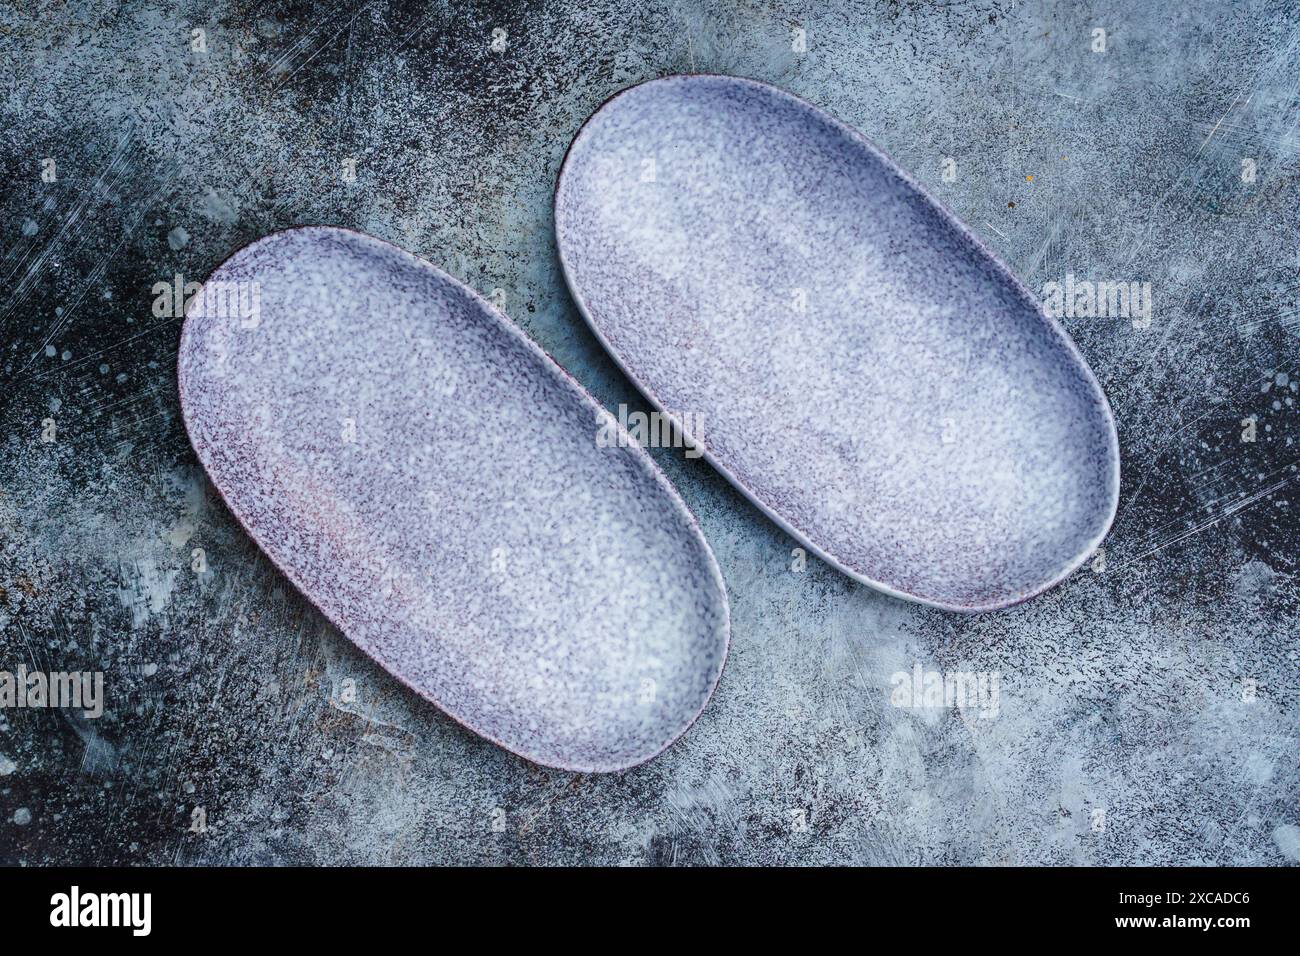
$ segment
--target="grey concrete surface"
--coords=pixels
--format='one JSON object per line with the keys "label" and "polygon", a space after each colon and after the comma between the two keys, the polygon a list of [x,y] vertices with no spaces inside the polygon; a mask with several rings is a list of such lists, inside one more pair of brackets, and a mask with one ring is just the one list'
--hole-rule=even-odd
{"label": "grey concrete surface", "polygon": [[[0,9],[0,329],[0,669],[103,670],[107,711],[95,721],[61,710],[0,710],[0,863],[452,863],[1293,864],[1300,860],[1297,728],[1297,427],[1300,15],[1289,2],[1197,3],[570,3],[504,7],[358,2],[313,4],[32,2]],[[716,696],[694,728],[666,754],[631,772],[597,777],[540,769],[475,737],[378,670],[287,585],[241,531],[197,466],[179,417],[174,362],[181,320],[154,312],[155,282],[199,280],[242,243],[291,224],[328,223],[357,228],[408,248],[488,294],[609,407],[647,408],[583,326],[559,275],[550,225],[553,179],[572,134],[605,97],[641,79],[688,70],[751,76],[787,87],[862,130],[967,220],[1032,288],[1057,280],[1150,282],[1150,327],[1114,315],[1063,319],[1107,391],[1119,422],[1124,472],[1119,516],[1101,559],[1047,595],[1005,612],[963,617],[883,597],[816,562],[793,572],[792,542],[704,464],[670,448],[653,452],[700,520],[725,574],[733,615],[733,650]],[[894,674],[920,670],[998,676],[997,709],[896,706]]]}

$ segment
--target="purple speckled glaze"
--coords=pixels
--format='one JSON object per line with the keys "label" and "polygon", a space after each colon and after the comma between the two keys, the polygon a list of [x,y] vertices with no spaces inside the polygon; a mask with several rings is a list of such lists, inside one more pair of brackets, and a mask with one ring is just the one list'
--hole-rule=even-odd
{"label": "purple speckled glaze", "polygon": [[714,466],[789,533],[843,572],[890,594],[955,611],[991,610],[1020,602],[1063,580],[1095,550],[1113,521],[1118,498],[1119,454],[1114,421],[1102,390],[1065,332],[1041,310],[1034,296],[956,219],[861,135],[793,95],[756,81],[694,74],[651,81],[615,95],[588,120],[571,145],[556,186],[555,227],[563,270],[580,309],[605,346],[652,402],[684,422],[703,422],[694,437]]}
{"label": "purple speckled glaze", "polygon": [[595,436],[608,413],[519,330],[473,291],[428,263],[380,240],[342,229],[312,227],[273,234],[239,251],[212,274],[185,321],[177,366],[184,418],[198,457],[237,518],[286,576],[356,644],[400,680],[474,731],[537,763],[578,771],[613,771],[641,763],[666,749],[698,716],[720,678],[729,642],[729,611],[720,571],[694,519],[647,454],[640,447],[600,447]]}

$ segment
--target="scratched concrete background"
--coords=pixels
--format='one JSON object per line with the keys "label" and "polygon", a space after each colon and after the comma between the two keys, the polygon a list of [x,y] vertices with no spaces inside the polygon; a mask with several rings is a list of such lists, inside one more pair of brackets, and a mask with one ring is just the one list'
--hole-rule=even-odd
{"label": "scratched concrete background", "polygon": [[[0,861],[14,863],[456,863],[1283,864],[1300,862],[1297,726],[1297,427],[1300,15],[1288,1],[1210,4],[973,2],[841,4],[588,2],[503,8],[394,2],[32,2],[0,10],[0,249],[0,668],[103,669],[109,710],[96,722],[53,711],[0,711]],[[647,407],[602,353],[574,309],[556,265],[550,204],[556,169],[578,125],[612,92],[650,77],[690,70],[746,75],[783,85],[864,131],[955,209],[1034,287],[1065,276],[1151,282],[1155,313],[1149,330],[1112,317],[1065,320],[1113,402],[1123,446],[1123,498],[1102,571],[1086,568],[1050,594],[1004,613],[961,617],[884,598],[811,560],[805,574],[790,571],[791,542],[702,462],[654,452],[701,521],[726,576],[734,619],[733,650],[717,695],[690,733],[662,757],[623,775],[585,776],[537,768],[474,737],[370,664],[274,571],[225,510],[196,464],[179,416],[174,367],[180,320],[152,315],[154,282],[201,279],[235,248],[277,228],[316,222],[352,226],[404,246],[484,291],[505,289],[507,312],[608,406]],[[890,706],[891,675],[919,663],[925,669],[999,672],[1000,714]],[[206,549],[209,571],[190,570],[195,547]],[[806,30],[807,52],[792,50],[793,28]],[[944,157],[957,160],[956,181],[942,180]]]}

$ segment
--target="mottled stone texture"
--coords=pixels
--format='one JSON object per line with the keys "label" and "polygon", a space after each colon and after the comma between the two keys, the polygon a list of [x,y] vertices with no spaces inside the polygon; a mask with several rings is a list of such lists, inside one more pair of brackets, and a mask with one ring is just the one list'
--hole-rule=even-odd
{"label": "mottled stone texture", "polygon": [[[577,3],[491,8],[388,3],[31,3],[0,10],[0,229],[0,668],[103,669],[108,706],[97,722],[32,710],[0,712],[0,862],[1295,863],[1298,859],[1296,430],[1300,19],[1292,4],[846,3],[805,14],[801,5]],[[322,620],[242,534],[199,470],[179,417],[174,364],[181,320],[155,304],[154,283],[199,280],[241,244],[284,226],[322,222],[358,228],[409,249],[490,295],[607,406],[647,407],[594,342],[563,287],[551,235],[553,176],[576,128],[612,92],[647,78],[688,69],[753,76],[786,87],[862,130],[973,226],[1033,289],[1065,278],[1151,282],[1154,308],[1149,329],[1112,316],[1063,320],[1107,391],[1118,419],[1124,470],[1120,509],[1100,573],[1086,568],[1049,594],[1006,612],[966,618],[885,598],[810,559],[803,574],[790,571],[792,543],[705,464],[670,448],[653,452],[700,519],[727,579],[733,615],[733,650],[717,694],[695,727],[665,755],[628,773],[596,777],[539,769],[477,738],[399,686]],[[999,673],[999,714],[890,706],[893,673],[921,669]],[[791,28],[806,29],[807,52],[792,51]]]}
{"label": "mottled stone texture", "polygon": [[[543,766],[586,772],[625,771],[658,755],[686,731],[703,710],[723,671],[729,635],[727,598],[720,570],[681,499],[638,442],[597,441],[608,414],[482,297],[428,263],[375,238],[337,228],[305,227],[277,232],[239,251],[203,283],[203,298],[188,310],[179,350],[178,379],[183,420],[207,478],[262,552],[335,626],[394,677],[482,736]],[[257,309],[229,309],[240,289]]]}
{"label": "mottled stone texture", "polygon": [[[556,182],[556,247],[573,299],[601,342],[645,397],[664,409],[690,409],[704,421],[698,435],[709,461],[768,516],[832,567],[889,594],[948,610],[997,611],[1047,590],[1092,558],[1117,512],[1119,483],[1118,433],[1098,384],[1058,326],[1043,316],[1038,294],[1020,284],[957,222],[865,140],[806,102],[772,86],[734,77],[679,75],[632,87],[604,105],[576,137]],[[655,176],[645,177],[646,156],[654,157]]]}

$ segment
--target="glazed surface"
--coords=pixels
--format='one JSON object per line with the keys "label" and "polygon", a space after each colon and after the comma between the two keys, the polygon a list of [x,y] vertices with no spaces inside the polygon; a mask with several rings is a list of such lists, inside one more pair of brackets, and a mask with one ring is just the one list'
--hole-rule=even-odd
{"label": "glazed surface", "polygon": [[636,447],[600,447],[595,439],[605,413],[566,374],[474,292],[433,266],[377,239],[339,229],[309,228],[277,233],[240,251],[216,270],[204,288],[257,288],[260,316],[234,315],[209,296],[187,317],[178,361],[185,422],[206,471],[240,521],[277,565],[343,632],[389,671],[470,728],[538,763],[583,770],[613,770],[649,759],[682,733],[702,709],[719,677],[727,646],[728,612],[719,571],[693,519],[644,451]]}
{"label": "glazed surface", "polygon": [[1118,443],[1105,397],[1072,343],[1022,286],[954,219],[861,137],[814,107],[769,85],[728,77],[680,75],[630,88],[607,102],[578,133],[561,170],[556,201],[556,234],[566,276],[585,317],[632,378],[659,407],[701,420],[700,442],[715,465],[785,528],[844,571],[889,592],[951,609],[990,609],[1014,603],[1057,583],[1093,551],[1114,517],[1118,491]]}

